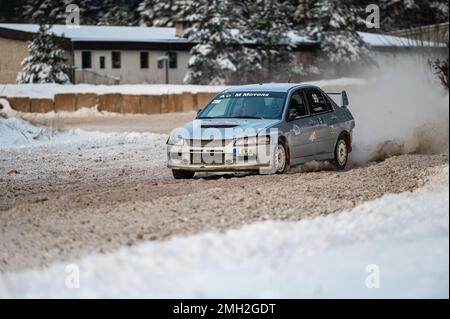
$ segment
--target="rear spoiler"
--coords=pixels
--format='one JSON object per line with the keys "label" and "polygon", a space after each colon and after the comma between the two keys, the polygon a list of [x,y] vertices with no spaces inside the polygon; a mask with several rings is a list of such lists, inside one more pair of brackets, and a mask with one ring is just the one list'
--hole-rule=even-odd
{"label": "rear spoiler", "polygon": [[341,107],[346,108],[348,108],[347,107],[349,103],[347,94],[345,90],[344,89],[341,93],[331,92],[327,92],[328,95],[341,95]]}

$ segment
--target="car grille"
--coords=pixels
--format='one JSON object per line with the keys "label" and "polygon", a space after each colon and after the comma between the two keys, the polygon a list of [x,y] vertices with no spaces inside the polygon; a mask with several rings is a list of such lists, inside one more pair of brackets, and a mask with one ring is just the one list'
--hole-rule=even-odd
{"label": "car grille", "polygon": [[205,147],[209,148],[209,147],[213,148],[220,147],[224,147],[227,145],[232,142],[232,140],[220,139],[215,139],[205,140],[207,139],[199,140],[189,139],[187,144],[191,147],[200,147],[204,148]]}

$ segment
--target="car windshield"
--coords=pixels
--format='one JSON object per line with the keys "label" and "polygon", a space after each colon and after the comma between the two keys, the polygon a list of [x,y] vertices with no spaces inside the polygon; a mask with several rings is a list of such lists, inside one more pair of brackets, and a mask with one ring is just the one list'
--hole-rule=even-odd
{"label": "car windshield", "polygon": [[233,118],[280,119],[282,115],[286,94],[282,92],[228,92],[219,95],[206,106],[204,110],[199,113],[198,118]]}

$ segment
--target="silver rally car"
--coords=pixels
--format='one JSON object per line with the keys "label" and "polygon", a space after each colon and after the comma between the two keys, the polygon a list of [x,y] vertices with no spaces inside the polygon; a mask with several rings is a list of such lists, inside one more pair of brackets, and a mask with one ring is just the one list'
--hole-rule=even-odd
{"label": "silver rally car", "polygon": [[[192,178],[196,172],[205,171],[225,172],[234,171],[256,171],[262,174],[284,173],[289,167],[314,160],[331,160],[337,170],[345,169],[349,154],[352,150],[352,131],[355,125],[354,119],[348,108],[348,100],[345,91],[338,93],[326,93],[316,86],[289,83],[287,84],[261,84],[233,87],[220,93],[203,109],[198,112],[196,119],[182,127],[173,131],[167,140],[168,167],[172,169],[173,175],[176,179],[185,179]],[[340,106],[328,95],[341,94]]]}

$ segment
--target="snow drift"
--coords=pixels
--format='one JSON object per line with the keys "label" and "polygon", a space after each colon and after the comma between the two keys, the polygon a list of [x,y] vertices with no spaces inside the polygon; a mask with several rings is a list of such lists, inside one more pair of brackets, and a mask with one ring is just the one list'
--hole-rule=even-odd
{"label": "snow drift", "polygon": [[[19,273],[5,273],[0,275],[0,297],[89,297],[111,297],[194,298],[350,298],[449,298],[449,192],[448,166],[435,168],[436,178],[426,186],[411,193],[386,195],[376,200],[362,204],[347,212],[296,222],[266,222],[250,225],[223,233],[207,233],[159,242],[150,242],[138,246],[122,248],[119,252],[103,255],[93,255],[77,260]],[[79,288],[70,289],[65,286],[66,278],[73,272],[74,266],[79,268],[80,274]],[[371,288],[370,279],[375,268],[379,277],[378,288]]]}

